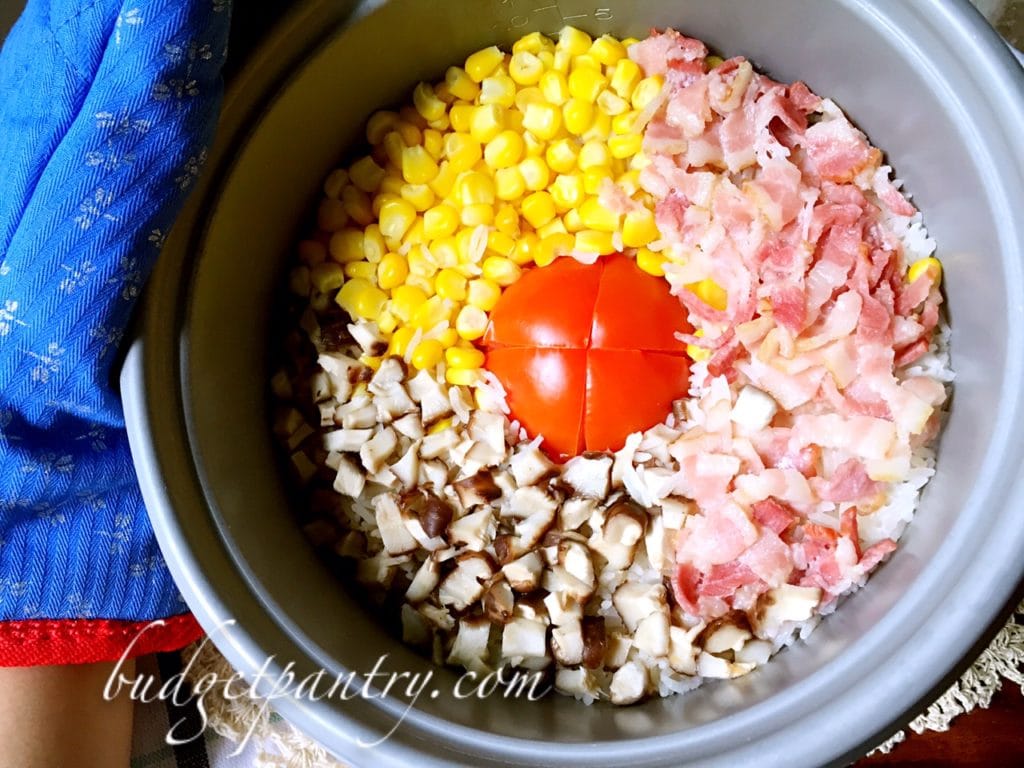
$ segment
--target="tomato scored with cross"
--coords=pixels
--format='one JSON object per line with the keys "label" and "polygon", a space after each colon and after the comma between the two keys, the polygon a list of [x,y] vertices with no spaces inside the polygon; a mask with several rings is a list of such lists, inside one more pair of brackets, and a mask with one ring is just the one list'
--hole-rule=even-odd
{"label": "tomato scored with cross", "polygon": [[509,408],[530,435],[544,435],[543,449],[553,458],[561,462],[582,452],[618,450],[628,435],[663,421],[674,401],[687,393],[690,367],[685,345],[674,336],[676,332],[693,333],[684,308],[670,293],[666,281],[640,271],[633,260],[616,253],[587,266],[570,258],[562,258],[547,267],[531,269],[506,290],[490,315],[490,323],[481,344],[486,351],[486,365],[507,389]]}

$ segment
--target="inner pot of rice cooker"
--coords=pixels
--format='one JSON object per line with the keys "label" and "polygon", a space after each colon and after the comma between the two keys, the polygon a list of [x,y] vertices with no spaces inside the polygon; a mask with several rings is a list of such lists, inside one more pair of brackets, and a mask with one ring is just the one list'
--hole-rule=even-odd
{"label": "inner pot of rice cooker", "polygon": [[[400,0],[366,3],[313,0],[297,5],[233,83],[203,184],[169,237],[149,288],[140,335],[129,352],[122,379],[131,442],[145,498],[163,553],[191,608],[230,663],[268,694],[278,685],[274,708],[340,758],[356,766],[675,766],[814,766],[848,761],[878,743],[941,692],[984,643],[1014,599],[1024,566],[1024,488],[1021,481],[1024,363],[1024,73],[1003,42],[965,0],[831,0]],[[434,78],[481,46],[506,45],[533,29],[553,34],[568,22],[589,32],[644,37],[651,28],[675,27],[725,55],[742,54],[778,81],[804,80],[817,93],[833,98],[884,152],[923,213],[944,265],[956,390],[938,449],[938,469],[895,556],[813,633],[746,678],[710,682],[694,692],[622,708],[552,696],[536,702],[498,690],[485,698],[454,688],[459,678],[406,648],[329,573],[295,523],[272,447],[268,357],[275,307],[302,221],[317,198],[322,178],[360,138],[363,122],[375,108],[402,103],[419,80]],[[325,698],[280,697],[280,674],[289,670],[297,681],[322,671],[327,680],[375,669],[405,675],[383,696],[381,676]]]}

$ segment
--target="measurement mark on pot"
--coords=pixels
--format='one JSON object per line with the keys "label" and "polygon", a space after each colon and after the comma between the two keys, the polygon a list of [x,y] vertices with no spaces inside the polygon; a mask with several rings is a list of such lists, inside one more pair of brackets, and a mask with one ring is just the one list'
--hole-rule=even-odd
{"label": "measurement mark on pot", "polygon": [[[614,19],[614,14],[610,8],[597,7],[588,12],[565,14],[557,2],[543,5],[533,5],[522,0],[498,0],[498,5],[507,10],[509,14],[498,20],[491,26],[492,30],[511,32],[533,25],[546,28],[545,34],[554,36],[560,28],[566,24],[579,22],[579,20],[592,19],[601,22],[607,22]],[[557,22],[551,19],[551,15],[557,15]]]}

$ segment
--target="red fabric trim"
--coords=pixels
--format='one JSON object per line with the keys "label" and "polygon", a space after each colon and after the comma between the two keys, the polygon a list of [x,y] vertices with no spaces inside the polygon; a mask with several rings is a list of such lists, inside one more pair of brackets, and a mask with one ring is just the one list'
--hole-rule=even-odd
{"label": "red fabric trim", "polygon": [[115,661],[123,657],[130,658],[157,652],[177,650],[202,637],[203,631],[191,613],[163,619],[139,622],[96,619],[62,620],[28,620],[0,622],[0,667],[79,664]]}

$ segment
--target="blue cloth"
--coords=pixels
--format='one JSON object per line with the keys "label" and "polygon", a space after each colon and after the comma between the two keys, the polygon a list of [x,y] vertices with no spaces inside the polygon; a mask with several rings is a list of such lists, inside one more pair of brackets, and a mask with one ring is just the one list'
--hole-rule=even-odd
{"label": "blue cloth", "polygon": [[90,618],[144,620],[183,613],[186,609],[157,548],[135,478],[112,368],[127,322],[174,217],[203,167],[221,98],[220,70],[226,54],[230,0],[31,0],[0,53],[0,620]]}

